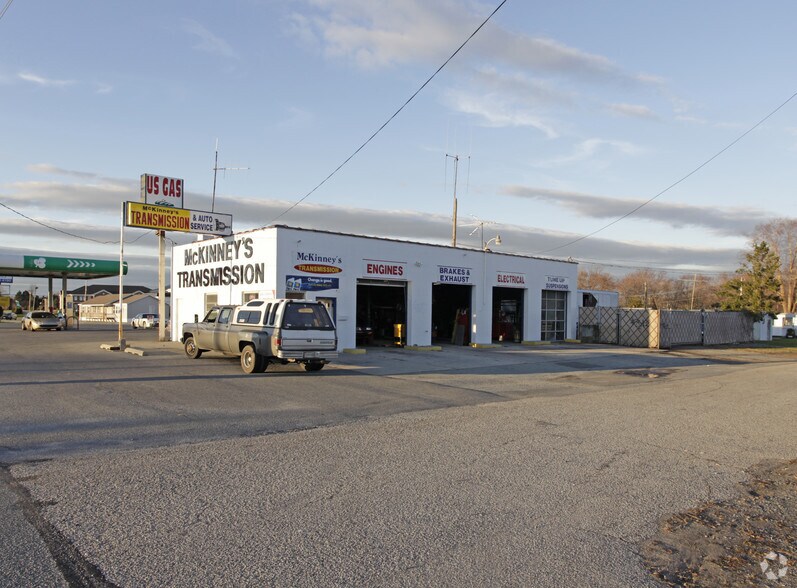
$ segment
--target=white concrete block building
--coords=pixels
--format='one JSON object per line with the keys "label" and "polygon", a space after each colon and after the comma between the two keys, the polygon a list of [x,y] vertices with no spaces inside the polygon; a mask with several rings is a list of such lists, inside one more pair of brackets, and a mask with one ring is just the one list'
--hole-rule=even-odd
{"label": "white concrete block building", "polygon": [[252,298],[303,298],[324,301],[337,325],[340,350],[370,344],[392,344],[399,331],[404,344],[424,346],[441,342],[487,344],[497,341],[552,341],[574,338],[578,318],[577,263],[457,247],[452,247],[289,227],[279,225],[195,242],[173,248],[172,269],[172,340],[179,339],[181,325],[203,315],[213,304],[240,304]]}

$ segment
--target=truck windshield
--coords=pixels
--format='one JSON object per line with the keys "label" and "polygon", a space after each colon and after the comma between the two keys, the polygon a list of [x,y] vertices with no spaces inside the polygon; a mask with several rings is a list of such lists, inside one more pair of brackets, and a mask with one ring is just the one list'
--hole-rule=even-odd
{"label": "truck windshield", "polygon": [[282,328],[287,329],[308,329],[333,330],[334,326],[325,307],[320,304],[286,303],[284,314],[282,320]]}

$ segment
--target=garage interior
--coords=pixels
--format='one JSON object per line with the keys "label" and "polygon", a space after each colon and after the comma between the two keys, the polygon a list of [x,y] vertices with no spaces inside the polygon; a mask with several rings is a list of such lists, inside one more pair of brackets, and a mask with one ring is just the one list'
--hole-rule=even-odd
{"label": "garage interior", "polygon": [[523,338],[523,305],[524,289],[493,287],[493,321],[492,340],[499,342],[521,342]]}
{"label": "garage interior", "polygon": [[402,337],[406,337],[407,316],[406,311],[406,282],[363,280],[358,280],[356,306],[357,310],[356,341],[357,346],[390,346],[400,343],[395,335],[395,325],[402,325]]}
{"label": "garage interior", "polygon": [[473,287],[468,285],[448,284],[433,284],[432,289],[432,341],[436,343],[446,343],[460,345],[466,345],[470,344],[471,303]]}

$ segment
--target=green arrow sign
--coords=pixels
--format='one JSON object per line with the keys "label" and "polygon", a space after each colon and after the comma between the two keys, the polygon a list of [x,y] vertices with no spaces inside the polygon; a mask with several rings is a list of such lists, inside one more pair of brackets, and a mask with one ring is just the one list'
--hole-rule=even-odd
{"label": "green arrow sign", "polygon": [[[115,261],[98,260],[75,258],[48,257],[42,256],[24,256],[24,269],[36,270],[44,272],[50,271],[67,272],[72,272],[88,274],[119,274],[119,262]],[[127,274],[127,262],[124,265],[124,274]]]}

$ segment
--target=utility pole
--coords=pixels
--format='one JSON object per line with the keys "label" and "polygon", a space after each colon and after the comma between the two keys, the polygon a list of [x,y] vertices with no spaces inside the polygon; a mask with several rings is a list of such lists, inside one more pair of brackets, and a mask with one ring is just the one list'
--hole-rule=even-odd
{"label": "utility pole", "polygon": [[693,310],[694,306],[695,291],[696,287],[697,274],[695,272],[693,282],[693,287],[691,297],[690,306],[690,310]]}
{"label": "utility pole", "polygon": [[457,190],[457,177],[459,156],[446,154],[447,159],[449,157],[453,158],[455,163],[454,180],[453,207],[452,230],[452,246],[456,247],[457,243]]}
{"label": "utility pole", "polygon": [[214,172],[213,179],[212,199],[211,206],[211,212],[215,212],[215,200],[217,177],[217,171],[224,171],[249,170],[249,167],[219,167],[218,162],[219,142],[216,138],[215,151],[215,155],[213,171]]}

